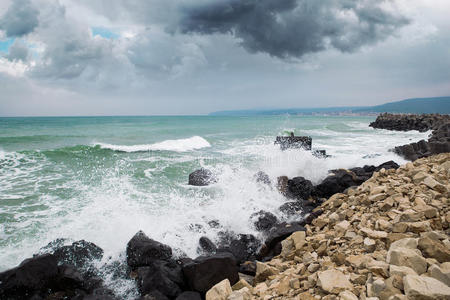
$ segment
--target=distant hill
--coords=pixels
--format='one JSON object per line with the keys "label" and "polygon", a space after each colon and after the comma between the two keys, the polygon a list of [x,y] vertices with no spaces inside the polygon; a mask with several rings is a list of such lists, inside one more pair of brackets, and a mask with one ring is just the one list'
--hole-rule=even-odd
{"label": "distant hill", "polygon": [[397,113],[412,113],[416,114],[427,113],[431,113],[450,114],[450,96],[448,97],[420,98],[408,99],[400,101],[392,102],[377,106],[343,107],[315,108],[302,108],[280,109],[264,109],[236,110],[218,111],[209,114],[213,116],[241,116],[264,115],[298,114],[304,115],[321,114],[341,114],[345,113],[352,114],[369,114],[386,112]]}
{"label": "distant hill", "polygon": [[417,114],[426,113],[431,113],[450,114],[450,97],[435,97],[433,98],[418,98],[408,99],[400,101],[387,103],[382,105],[357,109],[352,110],[355,112],[374,112],[409,113],[413,113]]}

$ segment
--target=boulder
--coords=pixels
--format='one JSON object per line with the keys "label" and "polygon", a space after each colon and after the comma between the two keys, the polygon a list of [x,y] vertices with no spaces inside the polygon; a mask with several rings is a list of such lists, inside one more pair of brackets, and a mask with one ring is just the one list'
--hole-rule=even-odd
{"label": "boulder", "polygon": [[201,300],[201,294],[197,292],[190,291],[186,291],[182,293],[175,299],[178,300]]}
{"label": "boulder", "polygon": [[278,221],[277,217],[273,214],[262,210],[258,212],[253,214],[252,213],[251,219],[254,220],[254,225],[256,229],[256,230],[264,232],[269,230],[278,223]]}
{"label": "boulder", "polygon": [[172,256],[172,249],[168,246],[164,244],[158,242],[150,239],[144,232],[140,231],[128,242],[126,251],[127,255],[127,262],[130,267],[135,268],[150,265],[153,261],[158,260],[170,260]]}
{"label": "boulder", "polygon": [[78,267],[83,267],[89,262],[93,260],[98,260],[102,259],[103,255],[103,250],[99,247],[93,243],[84,240],[80,240],[75,242],[70,245],[57,247],[53,254],[54,254],[60,264],[63,263],[69,264]]}
{"label": "boulder", "polygon": [[450,286],[450,262],[442,263],[440,267],[436,265],[435,264],[429,267],[428,272],[430,276],[431,277],[436,279],[442,282],[448,286]]}
{"label": "boulder", "polygon": [[313,186],[311,182],[303,177],[296,177],[289,180],[288,181],[287,186],[288,184],[288,189],[287,196],[292,198],[299,199],[304,199],[304,200],[308,199],[311,195],[313,188]]}
{"label": "boulder", "polygon": [[199,186],[206,186],[210,184],[218,182],[217,181],[217,179],[211,171],[207,169],[202,168],[195,171],[190,174],[189,175],[188,185]]}
{"label": "boulder", "polygon": [[145,295],[153,291],[157,291],[169,298],[175,298],[181,293],[184,288],[184,281],[182,271],[180,266],[173,262],[169,262],[158,260],[152,261],[148,266],[146,266],[137,268],[137,282],[139,290],[142,295]]}
{"label": "boulder", "polygon": [[277,136],[276,139],[275,144],[279,144],[281,149],[281,150],[285,150],[293,148],[294,149],[300,149],[311,150],[312,144],[312,138],[307,136],[294,136],[294,135],[293,131],[290,136]]}
{"label": "boulder", "polygon": [[332,170],[333,174],[325,178],[321,183],[314,187],[313,195],[317,197],[328,198],[337,193],[341,193],[351,186],[355,186],[359,185],[364,182],[364,179],[359,178],[356,174],[348,170],[341,169],[339,170]]}
{"label": "boulder", "polygon": [[281,253],[281,241],[288,237],[293,233],[299,231],[305,231],[305,228],[297,223],[288,223],[284,222],[279,224],[272,229],[266,239],[264,244],[261,248],[258,254],[258,259],[262,260],[266,260]]}
{"label": "boulder", "polygon": [[239,280],[238,269],[234,256],[230,253],[218,253],[211,256],[201,256],[192,261],[185,263],[182,268],[185,279],[191,290],[202,293],[206,293],[212,286],[225,279],[229,279],[230,284],[234,284]]}
{"label": "boulder", "polygon": [[48,288],[53,285],[58,276],[58,271],[57,258],[53,255],[47,254],[24,260],[19,266],[10,270],[0,273],[0,299],[6,299],[10,298],[17,299],[27,299],[37,291]]}
{"label": "boulder", "polygon": [[348,290],[352,290],[353,286],[345,275],[340,271],[334,269],[330,269],[325,271],[318,273],[317,285],[324,291],[327,293],[338,294],[343,291]]}
{"label": "boulder", "polygon": [[269,176],[265,173],[262,171],[260,171],[256,173],[254,177],[255,177],[256,182],[265,184],[270,186],[271,185],[271,181]]}
{"label": "boulder", "polygon": [[410,268],[414,270],[417,274],[421,274],[427,272],[427,263],[425,258],[421,256],[420,251],[412,249],[399,247],[392,249],[391,250],[392,246],[388,251],[386,261],[390,264],[401,266],[405,266]]}
{"label": "boulder", "polygon": [[430,239],[429,237],[423,237],[419,239],[418,246],[424,256],[429,258],[433,258],[442,263],[450,261],[450,249],[447,247],[441,242],[437,240]]}
{"label": "boulder", "polygon": [[224,250],[232,253],[236,260],[238,264],[240,264],[246,261],[253,260],[255,259],[255,255],[257,251],[261,245],[261,242],[254,236],[250,234],[240,234],[235,238],[233,238],[229,246]]}
{"label": "boulder", "polygon": [[217,247],[215,245],[210,239],[204,236],[199,239],[199,246],[201,250],[207,253],[214,253],[217,251]]}
{"label": "boulder", "polygon": [[450,287],[439,281],[433,278],[421,276],[413,275],[406,275],[403,280],[405,293],[409,300],[443,300],[450,299]]}
{"label": "boulder", "polygon": [[228,296],[232,293],[232,290],[229,279],[224,279],[224,280],[220,282],[215,285],[209,290],[207,291],[206,296],[206,300],[227,300]]}

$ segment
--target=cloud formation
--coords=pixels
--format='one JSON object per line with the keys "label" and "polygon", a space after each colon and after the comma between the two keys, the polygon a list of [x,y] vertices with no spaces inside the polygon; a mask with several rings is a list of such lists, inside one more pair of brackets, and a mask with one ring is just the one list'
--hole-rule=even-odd
{"label": "cloud formation", "polygon": [[30,0],[14,0],[11,5],[3,16],[0,20],[0,28],[6,32],[7,37],[21,37],[30,33],[38,26],[38,20],[39,12],[37,8],[32,4]]}
{"label": "cloud formation", "polygon": [[233,35],[240,40],[242,45],[250,52],[264,52],[279,58],[287,58],[291,57],[300,58],[306,54],[318,52],[330,48],[335,48],[343,52],[352,52],[366,45],[371,45],[384,40],[391,35],[399,28],[409,23],[408,19],[382,6],[387,1],[359,0],[282,0],[221,0],[217,1],[202,1],[197,4],[185,5],[182,9],[183,14],[177,28],[184,33],[196,33],[205,34],[224,33]]}

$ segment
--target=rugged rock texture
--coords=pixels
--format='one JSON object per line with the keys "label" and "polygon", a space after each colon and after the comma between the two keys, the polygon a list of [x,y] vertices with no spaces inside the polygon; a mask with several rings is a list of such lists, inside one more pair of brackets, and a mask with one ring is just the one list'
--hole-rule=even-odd
{"label": "rugged rock texture", "polygon": [[211,171],[207,169],[202,168],[195,171],[190,174],[189,175],[188,183],[189,185],[198,186],[206,186],[210,184],[218,182],[217,181],[217,179]]}
{"label": "rugged rock texture", "polygon": [[126,251],[127,255],[127,262],[130,267],[134,268],[138,267],[147,266],[156,260],[169,260],[172,256],[172,249],[168,246],[158,242],[150,239],[144,232],[140,231],[128,242]]}
{"label": "rugged rock texture", "polygon": [[[232,287],[232,294],[226,284],[222,283],[222,288],[215,291],[225,299],[304,299],[347,300],[366,299],[377,300],[428,299],[450,299],[450,290],[448,283],[450,272],[449,250],[450,200],[450,153],[424,158],[395,169],[381,169],[360,186],[332,196],[317,209],[324,212],[305,227],[305,231],[294,231],[281,242],[281,253],[268,262],[256,262],[256,273],[253,286],[247,287],[241,284]],[[240,294],[243,298],[234,298]]]}
{"label": "rugged rock texture", "polygon": [[438,129],[441,125],[446,123],[450,121],[450,115],[430,114],[415,115],[405,114],[397,114],[383,113],[378,116],[376,120],[368,126],[375,128],[402,131],[416,130],[421,132],[425,132],[429,130],[433,130]]}
{"label": "rugged rock texture", "polygon": [[426,157],[436,154],[450,152],[450,115],[445,115],[433,114],[413,115],[382,114],[377,117],[376,121],[370,124],[371,127],[376,128],[402,131],[413,130],[417,130],[423,132],[430,130],[433,130],[431,136],[428,141],[422,140],[418,142],[396,147],[394,148],[394,152],[404,157],[409,160],[415,160],[419,158]]}

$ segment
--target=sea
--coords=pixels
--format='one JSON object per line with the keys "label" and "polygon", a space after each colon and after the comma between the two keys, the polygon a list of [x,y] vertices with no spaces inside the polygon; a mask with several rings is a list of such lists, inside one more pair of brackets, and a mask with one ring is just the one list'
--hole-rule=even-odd
{"label": "sea", "polygon": [[[134,282],[113,274],[114,267],[125,261],[126,244],[137,231],[142,230],[151,238],[171,246],[177,256],[183,253],[193,258],[200,254],[198,247],[198,239],[204,235],[217,242],[218,231],[253,234],[260,237],[250,220],[252,214],[261,210],[269,211],[283,219],[278,207],[287,200],[278,191],[275,185],[278,176],[302,176],[317,184],[325,178],[329,170],[379,164],[391,160],[403,165],[406,161],[390,151],[395,146],[426,139],[430,132],[420,133],[416,131],[400,132],[369,128],[369,124],[376,117],[356,116],[304,116],[282,115],[278,116],[225,117],[211,116],[62,117],[0,118],[0,272],[18,265],[23,260],[39,252],[41,248],[57,238],[66,238],[68,242],[85,239],[101,247],[105,253],[103,260],[98,263],[104,279],[124,299],[133,297]],[[312,136],[313,149],[324,149],[332,157],[318,158],[309,151],[295,149],[283,151],[274,142],[276,136],[291,134]],[[208,168],[218,177],[218,182],[206,187],[188,186],[188,174],[199,168]],[[257,182],[254,175],[261,170],[269,175],[272,185]],[[218,228],[213,228],[207,224],[214,219],[220,224]]]}

